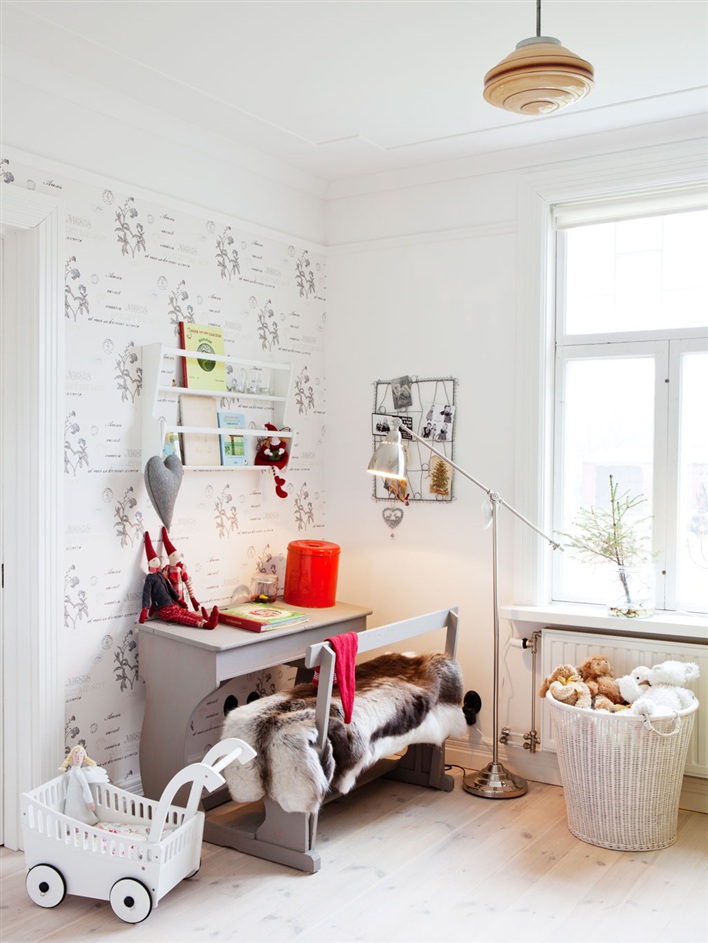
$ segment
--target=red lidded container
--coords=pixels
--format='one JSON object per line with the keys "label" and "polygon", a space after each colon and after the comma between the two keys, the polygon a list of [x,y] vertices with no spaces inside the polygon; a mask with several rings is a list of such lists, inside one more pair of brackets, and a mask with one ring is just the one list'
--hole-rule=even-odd
{"label": "red lidded container", "polygon": [[289,542],[288,549],[283,600],[287,604],[313,608],[322,608],[335,606],[340,548],[337,544],[325,541],[303,539]]}

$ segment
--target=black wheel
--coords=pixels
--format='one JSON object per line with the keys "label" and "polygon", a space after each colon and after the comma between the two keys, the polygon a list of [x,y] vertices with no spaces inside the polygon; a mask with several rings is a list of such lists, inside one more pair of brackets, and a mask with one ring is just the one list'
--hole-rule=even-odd
{"label": "black wheel", "polygon": [[109,900],[114,913],[122,920],[129,923],[139,923],[146,919],[151,912],[153,904],[150,892],[141,882],[135,879],[125,878],[117,881],[111,889]]}
{"label": "black wheel", "polygon": [[40,864],[33,867],[26,876],[26,889],[29,896],[34,903],[45,908],[52,908],[57,906],[63,901],[66,894],[66,884],[64,878],[58,870],[48,864]]}

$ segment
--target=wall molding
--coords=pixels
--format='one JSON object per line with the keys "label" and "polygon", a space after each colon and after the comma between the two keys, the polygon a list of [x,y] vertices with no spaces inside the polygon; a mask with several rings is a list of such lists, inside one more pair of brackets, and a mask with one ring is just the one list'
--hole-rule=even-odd
{"label": "wall molding", "polygon": [[3,556],[5,575],[2,609],[4,715],[3,720],[3,840],[7,848],[21,848],[18,794],[54,777],[64,755],[64,687],[63,538],[64,323],[62,265],[64,214],[60,200],[7,185],[3,187],[3,224],[12,230],[4,235],[5,286],[2,349]]}
{"label": "wall molding", "polygon": [[[158,202],[166,208],[179,212],[200,217],[209,216],[220,223],[242,228],[250,235],[285,242],[296,241],[298,245],[311,251],[325,254],[328,248],[322,243],[306,239],[295,233],[273,229],[243,218],[232,215],[148,188],[136,186],[127,181],[104,175],[15,147],[2,144],[3,156],[13,161],[43,170],[55,177],[62,176],[78,182],[103,188],[112,189],[119,187],[138,199],[153,203]],[[25,189],[21,186],[17,189]]]}

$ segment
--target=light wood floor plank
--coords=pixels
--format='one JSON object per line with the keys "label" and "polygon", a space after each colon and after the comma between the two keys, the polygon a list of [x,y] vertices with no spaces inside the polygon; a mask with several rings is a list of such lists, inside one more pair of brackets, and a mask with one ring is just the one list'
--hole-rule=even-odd
{"label": "light wood floor plank", "polygon": [[567,829],[562,789],[531,782],[528,795],[512,800],[488,800],[469,795],[461,789],[461,773],[455,772],[455,790],[445,794],[382,779],[325,807],[320,820],[318,848],[322,858],[322,871],[311,875],[205,843],[200,873],[165,896],[144,924],[130,926],[117,919],[108,903],[69,896],[56,910],[44,910],[31,903],[24,890],[24,855],[0,850],[2,901],[0,913],[2,943],[80,943],[104,937],[114,943],[192,943],[196,940],[283,943],[390,943],[531,943],[569,937],[575,943],[623,943],[632,938],[647,943],[705,943],[708,938],[708,816],[681,811],[677,843],[659,852],[616,852],[579,841]]}

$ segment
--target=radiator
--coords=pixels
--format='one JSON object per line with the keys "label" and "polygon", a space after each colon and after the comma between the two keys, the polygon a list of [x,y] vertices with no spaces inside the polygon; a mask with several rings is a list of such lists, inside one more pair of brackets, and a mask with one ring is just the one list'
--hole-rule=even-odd
{"label": "radiator", "polygon": [[[588,657],[599,654],[609,658],[616,677],[628,674],[638,665],[652,666],[667,660],[689,661],[699,664],[700,678],[689,685],[700,701],[688,750],[685,774],[708,778],[708,645],[690,643],[550,629],[543,629],[540,664],[541,679],[547,677],[557,666],[569,663],[579,667]],[[541,703],[541,749],[555,752],[556,748],[549,712]]]}

